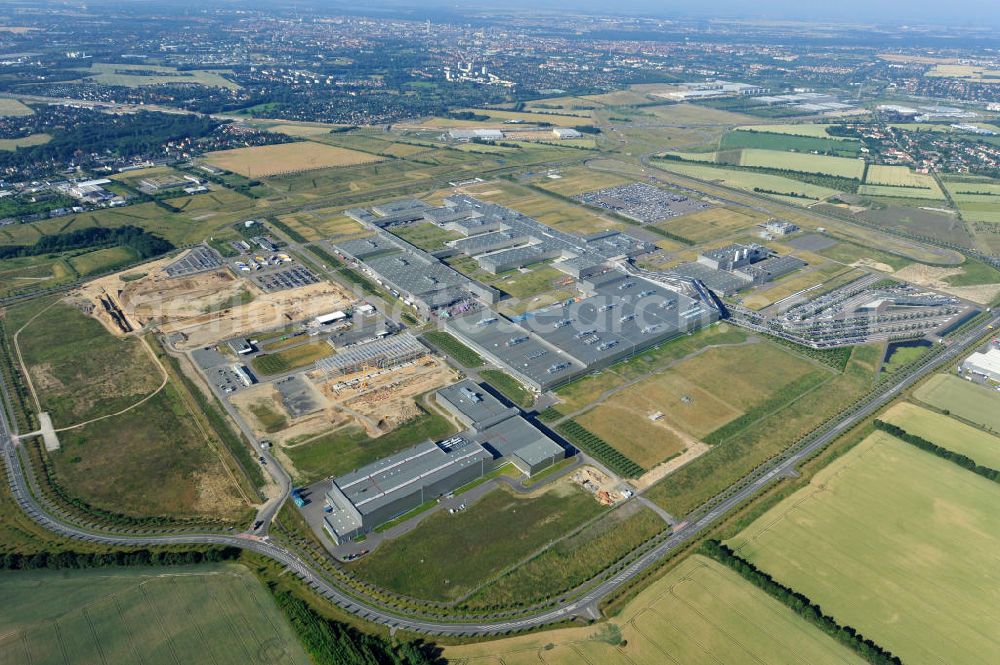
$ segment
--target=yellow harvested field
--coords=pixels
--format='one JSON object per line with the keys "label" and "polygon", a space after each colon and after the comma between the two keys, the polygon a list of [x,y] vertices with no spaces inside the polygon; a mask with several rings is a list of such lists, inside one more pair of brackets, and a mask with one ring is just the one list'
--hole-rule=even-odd
{"label": "yellow harvested field", "polygon": [[832,665],[857,665],[864,661],[793,613],[793,612],[722,565],[701,556],[691,556],[640,593],[610,622],[591,626],[558,629],[475,644],[447,647],[444,656],[455,665],[633,665],[750,663]]}
{"label": "yellow harvested field", "polygon": [[237,90],[242,86],[222,76],[223,73],[233,73],[228,70],[179,70],[173,67],[167,67],[145,64],[93,63],[89,69],[82,70],[88,74],[87,82],[113,86],[139,87],[166,84],[198,84],[208,87],[216,87]]}
{"label": "yellow harvested field", "polygon": [[932,176],[924,174],[919,174],[904,166],[870,165],[865,184],[931,189],[939,193],[938,185]]}
{"label": "yellow harvested field", "polygon": [[970,82],[991,83],[995,83],[1000,75],[1000,70],[992,69],[983,66],[958,64],[947,64],[939,63],[925,73],[926,77],[963,79]]}
{"label": "yellow harvested field", "polygon": [[745,232],[763,220],[737,211],[719,207],[700,211],[655,224],[658,227],[693,241],[700,242],[722,238],[732,233]]}
{"label": "yellow harvested field", "polygon": [[0,117],[16,117],[25,116],[33,114],[32,109],[18,100],[4,98],[0,98]]}
{"label": "yellow harvested field", "polygon": [[205,155],[205,160],[212,165],[251,178],[264,177],[332,167],[350,166],[381,161],[381,157],[357,151],[308,141],[228,150],[209,153]]}

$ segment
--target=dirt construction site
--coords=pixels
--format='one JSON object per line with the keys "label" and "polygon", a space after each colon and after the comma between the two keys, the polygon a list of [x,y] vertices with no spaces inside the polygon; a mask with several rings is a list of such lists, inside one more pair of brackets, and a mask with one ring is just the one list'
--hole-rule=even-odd
{"label": "dirt construction site", "polygon": [[328,282],[268,293],[264,292],[250,281],[242,279],[223,269],[182,277],[169,277],[163,268],[175,259],[165,259],[144,265],[145,275],[137,276],[134,272],[118,273],[92,281],[82,287],[81,294],[95,304],[94,314],[113,334],[121,336],[150,327],[158,327],[163,333],[174,336],[176,348],[183,350],[214,344],[220,340],[278,327],[346,307],[354,298],[344,289]]}
{"label": "dirt construction site", "polygon": [[[300,441],[348,424],[355,424],[363,428],[367,435],[374,438],[391,431],[404,422],[421,414],[416,402],[419,396],[458,380],[455,371],[440,359],[427,356],[398,367],[360,372],[329,380],[316,373],[302,375],[313,394],[315,410],[294,418],[285,406],[279,390],[269,383],[260,384],[231,396],[230,400],[259,436],[269,436],[278,446]],[[278,431],[265,420],[272,423],[276,421],[285,425]]]}

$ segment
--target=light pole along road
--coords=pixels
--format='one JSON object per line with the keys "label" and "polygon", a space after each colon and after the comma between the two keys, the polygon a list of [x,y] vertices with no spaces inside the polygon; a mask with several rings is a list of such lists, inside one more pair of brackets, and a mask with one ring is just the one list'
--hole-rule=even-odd
{"label": "light pole along road", "polygon": [[331,582],[321,573],[288,549],[248,534],[231,535],[207,533],[159,536],[133,536],[91,532],[63,521],[47,513],[32,496],[18,450],[19,445],[10,430],[5,409],[0,409],[0,445],[10,488],[14,498],[25,513],[45,529],[64,537],[111,546],[206,545],[233,546],[268,557],[299,577],[319,594],[346,611],[364,619],[398,629],[431,635],[471,636],[496,634],[537,628],[579,616],[595,616],[598,603],[685,544],[696,538],[775,480],[790,474],[798,463],[825,447],[843,433],[872,414],[928,373],[950,362],[987,333],[1000,317],[994,313],[989,319],[950,341],[950,346],[913,366],[906,374],[853,406],[836,420],[792,448],[779,458],[733,485],[721,499],[714,499],[692,513],[688,521],[657,546],[642,555],[613,576],[598,583],[581,596],[530,614],[511,619],[479,622],[409,617],[379,606],[374,601],[360,599]]}

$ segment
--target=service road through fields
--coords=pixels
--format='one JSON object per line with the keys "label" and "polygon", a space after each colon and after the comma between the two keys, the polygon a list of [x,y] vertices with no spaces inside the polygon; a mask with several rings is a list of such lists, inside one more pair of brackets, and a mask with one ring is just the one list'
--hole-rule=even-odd
{"label": "service road through fields", "polygon": [[392,627],[427,635],[483,636],[536,628],[582,616],[598,619],[598,606],[601,600],[703,533],[775,480],[795,473],[795,467],[896,397],[928,373],[956,359],[1000,321],[1000,313],[994,315],[953,340],[947,348],[915,365],[910,372],[858,403],[837,421],[806,440],[766,467],[734,484],[727,494],[706,503],[692,514],[675,533],[612,577],[599,582],[585,594],[542,611],[507,620],[485,619],[466,622],[404,616],[379,606],[370,600],[356,597],[333,583],[289,549],[249,534],[230,535],[205,533],[162,536],[129,536],[94,532],[59,520],[40,507],[30,489],[17,445],[11,435],[5,410],[0,410],[0,449],[12,495],[25,513],[46,529],[65,537],[112,546],[146,546],[192,544],[234,546],[269,557],[303,580],[316,592],[343,609],[364,619]]}

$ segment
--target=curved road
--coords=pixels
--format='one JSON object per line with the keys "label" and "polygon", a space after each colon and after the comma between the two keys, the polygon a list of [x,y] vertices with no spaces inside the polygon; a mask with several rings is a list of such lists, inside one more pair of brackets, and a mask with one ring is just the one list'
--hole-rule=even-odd
{"label": "curved road", "polygon": [[11,436],[5,411],[0,408],[0,446],[11,491],[23,511],[44,528],[64,537],[114,546],[146,546],[192,544],[207,544],[238,547],[271,558],[302,579],[318,593],[343,609],[365,619],[396,628],[433,635],[485,635],[536,628],[578,616],[597,617],[597,606],[600,601],[686,543],[697,537],[776,479],[793,474],[796,465],[830,443],[842,433],[869,416],[929,372],[955,359],[987,332],[987,326],[995,325],[1000,317],[995,313],[986,321],[952,341],[948,348],[913,367],[908,374],[857,405],[838,420],[770,464],[733,486],[736,490],[721,500],[715,499],[699,509],[668,538],[613,576],[599,583],[584,595],[535,614],[505,621],[470,623],[403,617],[369,602],[356,599],[324,578],[320,573],[289,550],[252,535],[192,534],[169,536],[133,536],[93,533],[61,521],[45,512],[31,494],[15,441]]}

